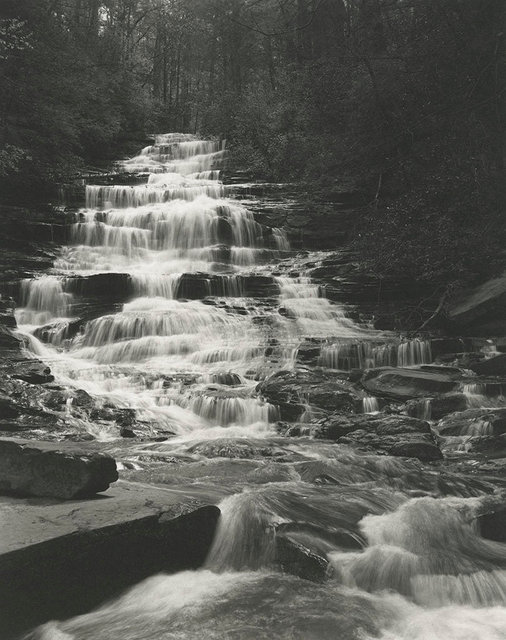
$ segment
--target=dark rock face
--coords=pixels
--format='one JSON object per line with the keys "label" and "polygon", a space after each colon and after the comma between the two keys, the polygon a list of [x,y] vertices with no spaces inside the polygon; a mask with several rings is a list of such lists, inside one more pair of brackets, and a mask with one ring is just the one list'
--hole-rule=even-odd
{"label": "dark rock face", "polygon": [[321,422],[316,428],[315,437],[332,440],[374,453],[396,456],[415,457],[426,461],[442,459],[442,454],[436,443],[428,423],[419,419],[403,415],[369,415],[333,416]]}
{"label": "dark rock face", "polygon": [[34,384],[40,384],[53,381],[55,378],[51,375],[50,368],[39,360],[34,358],[27,357],[22,351],[23,341],[18,337],[9,329],[4,326],[0,326],[0,372],[5,375]]}
{"label": "dark rock face", "polygon": [[498,505],[487,513],[481,515],[477,518],[480,530],[481,536],[487,539],[505,543],[506,541],[506,505]]}
{"label": "dark rock face", "polygon": [[[430,415],[428,417],[433,420],[438,420],[451,413],[464,411],[468,408],[467,399],[465,395],[461,393],[451,393],[428,399]],[[404,408],[408,415],[421,418],[420,413],[422,409],[421,404],[425,400],[415,399],[407,402]]]}
{"label": "dark rock face", "polygon": [[133,294],[133,289],[130,274],[110,272],[111,273],[99,273],[88,276],[68,278],[65,283],[65,290],[70,293],[86,298],[105,298],[110,302],[120,302],[124,301]]}
{"label": "dark rock face", "polygon": [[434,396],[456,391],[460,385],[457,380],[458,370],[449,370],[444,367],[441,371],[436,367],[422,367],[418,369],[386,368],[380,368],[367,371],[362,378],[362,386],[373,395],[383,396],[399,400],[421,397]]}
{"label": "dark rock face", "polygon": [[288,534],[281,535],[276,534],[276,558],[283,570],[299,577],[316,582],[321,582],[326,578],[329,562],[325,554],[316,552],[307,546],[296,541]]}
{"label": "dark rock face", "polygon": [[257,390],[270,403],[279,406],[281,419],[290,421],[295,420],[303,413],[306,401],[309,405],[325,411],[340,411],[351,412],[355,410],[361,401],[349,383],[341,379],[338,375],[331,372],[301,370],[291,371],[281,371],[274,374],[258,385]]}
{"label": "dark rock face", "polygon": [[506,408],[494,409],[480,408],[478,409],[469,409],[451,414],[442,419],[437,426],[438,431],[441,436],[457,436],[461,435],[476,436],[499,436],[506,433]]}
{"label": "dark rock face", "polygon": [[469,368],[479,375],[487,375],[491,376],[506,375],[506,354],[502,354],[494,357],[470,364]]}
{"label": "dark rock face", "polygon": [[271,457],[282,456],[285,452],[280,448],[269,444],[265,444],[260,441],[251,440],[247,439],[243,440],[222,438],[214,440],[206,441],[194,445],[187,450],[191,453],[195,453],[210,458],[214,458],[219,457],[237,459],[252,459],[262,457]]}
{"label": "dark rock face", "polygon": [[22,495],[52,497],[62,499],[82,498],[91,496],[108,489],[110,484],[118,479],[116,464],[113,458],[100,454],[68,453],[60,451],[55,447],[39,447],[25,441],[14,441],[0,440],[0,492],[5,495]]}
{"label": "dark rock face", "polygon": [[438,447],[434,444],[430,442],[415,441],[411,442],[400,442],[392,446],[389,451],[389,455],[404,457],[413,457],[423,461],[431,461],[443,459],[443,455]]}

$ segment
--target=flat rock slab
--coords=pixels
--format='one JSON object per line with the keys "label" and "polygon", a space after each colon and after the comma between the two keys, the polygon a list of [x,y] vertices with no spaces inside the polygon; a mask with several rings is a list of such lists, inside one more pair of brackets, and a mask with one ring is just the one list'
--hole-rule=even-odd
{"label": "flat rock slab", "polygon": [[109,456],[98,453],[90,453],[77,449],[61,451],[56,443],[40,443],[19,439],[0,440],[0,494],[16,494],[67,499],[88,497],[108,489],[110,484],[118,479],[115,460]]}
{"label": "flat rock slab", "polygon": [[41,498],[0,497],[0,520],[3,526],[0,541],[0,637],[7,639],[49,619],[61,619],[87,611],[131,585],[157,572],[197,568],[203,563],[213,540],[220,509],[167,489],[120,481],[105,494],[89,499],[63,502]]}
{"label": "flat rock slab", "polygon": [[421,397],[436,396],[457,391],[460,385],[458,381],[456,372],[443,368],[438,372],[436,367],[427,367],[422,369],[386,368],[374,369],[366,372],[362,380],[363,387],[372,394],[401,400]]}

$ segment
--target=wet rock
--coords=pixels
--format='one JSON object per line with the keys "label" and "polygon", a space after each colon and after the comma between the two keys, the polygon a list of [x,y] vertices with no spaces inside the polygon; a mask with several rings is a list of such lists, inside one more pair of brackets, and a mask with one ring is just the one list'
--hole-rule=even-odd
{"label": "wet rock", "polygon": [[64,619],[92,610],[132,585],[160,572],[170,573],[202,566],[214,537],[220,511],[211,504],[205,504],[180,493],[122,481],[112,486],[106,495],[77,501],[57,501],[44,498],[0,498],[2,533],[0,544],[0,617],[2,621],[2,638],[24,637],[28,630],[49,620]]}
{"label": "wet rock", "polygon": [[437,430],[441,436],[498,436],[506,433],[506,408],[500,408],[495,409],[485,408],[476,408],[454,413],[443,418],[437,425]]}
{"label": "wet rock", "polygon": [[501,459],[506,457],[506,434],[496,435],[498,436],[491,435],[477,436],[473,436],[467,439],[461,448],[470,456],[476,456],[481,458],[494,459]]}
{"label": "wet rock", "polygon": [[250,459],[266,457],[280,457],[287,453],[281,448],[261,441],[256,441],[247,439],[241,440],[221,438],[219,439],[201,442],[191,446],[188,450],[189,453],[201,455],[207,458],[214,458],[218,457],[236,459]]}
{"label": "wet rock", "polygon": [[111,303],[124,301],[134,293],[131,278],[129,274],[123,273],[108,272],[106,273],[99,273],[88,276],[74,276],[66,279],[65,284],[65,290],[70,293],[86,298],[106,298]]}
{"label": "wet rock", "polygon": [[0,492],[4,495],[17,495],[40,496],[67,499],[88,497],[108,489],[110,484],[118,479],[116,464],[113,458],[102,454],[86,454],[77,450],[71,453],[61,451],[54,445],[38,443],[36,447],[31,442],[20,440],[0,440]]}
{"label": "wet rock", "polygon": [[130,429],[126,427],[121,427],[120,432],[120,436],[124,438],[135,438],[136,436],[135,432],[134,432]]}
{"label": "wet rock", "polygon": [[302,364],[308,366],[316,366],[320,355],[321,347],[321,343],[309,340],[306,340],[298,347],[296,359],[297,363]]}
{"label": "wet rock", "polygon": [[461,375],[458,369],[431,367],[421,367],[417,369],[389,368],[379,368],[366,371],[362,379],[362,386],[374,396],[383,396],[399,400],[411,398],[434,396],[457,391],[459,387],[458,379]]}
{"label": "wet rock", "polygon": [[[429,414],[427,417],[433,420],[438,420],[451,413],[465,411],[468,407],[467,398],[465,394],[457,393],[452,394],[448,394],[433,398],[428,400],[429,406]],[[423,418],[423,414],[425,410],[425,401],[415,399],[407,402],[404,406],[404,410],[411,416]]]}
{"label": "wet rock", "polygon": [[412,434],[427,435],[431,434],[430,426],[426,421],[404,415],[362,414],[363,415],[334,416],[322,421],[316,428],[315,433],[315,437],[333,440],[338,440],[342,437],[357,431],[363,431],[376,434],[380,436],[388,436],[411,433]]}
{"label": "wet rock", "polygon": [[481,536],[487,539],[499,542],[506,543],[506,507],[503,503],[502,505],[497,505],[488,512],[481,515],[477,518]]}
{"label": "wet rock", "polygon": [[274,374],[258,385],[257,390],[270,403],[279,406],[282,420],[293,421],[300,417],[306,407],[306,403],[315,408],[326,411],[334,411],[353,412],[360,404],[361,400],[352,386],[337,373],[319,370],[315,371],[301,369],[293,371],[280,371]]}
{"label": "wet rock", "polygon": [[417,458],[423,461],[433,461],[443,459],[443,455],[440,449],[433,443],[421,441],[408,441],[406,442],[399,442],[398,444],[394,444],[389,450],[389,455],[396,456]]}
{"label": "wet rock", "polygon": [[326,579],[329,561],[325,555],[314,551],[293,539],[288,534],[280,535],[276,534],[276,559],[284,571],[302,578],[315,582],[321,582]]}
{"label": "wet rock", "polygon": [[404,415],[367,414],[347,416],[332,416],[318,424],[314,430],[315,437],[333,440],[341,444],[346,444],[373,453],[398,456],[416,457],[422,460],[432,460],[441,459],[442,455],[429,426],[426,421]]}
{"label": "wet rock", "polygon": [[491,376],[506,375],[506,354],[502,354],[488,359],[484,359],[478,362],[472,363],[468,367],[479,375],[486,375]]}
{"label": "wet rock", "polygon": [[438,358],[445,354],[450,354],[461,353],[470,349],[472,349],[472,342],[470,339],[449,337],[451,338],[434,338],[430,340],[431,352],[434,359]]}
{"label": "wet rock", "polygon": [[253,275],[248,275],[243,278],[244,295],[248,297],[261,298],[265,298],[277,296],[280,294],[280,289],[278,284],[271,276]]}

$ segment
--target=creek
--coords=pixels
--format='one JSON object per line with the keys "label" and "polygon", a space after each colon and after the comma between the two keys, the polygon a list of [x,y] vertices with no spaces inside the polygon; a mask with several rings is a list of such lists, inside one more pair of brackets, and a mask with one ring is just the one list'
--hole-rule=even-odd
{"label": "creek", "polygon": [[[122,479],[157,485],[216,502],[223,513],[206,565],[197,571],[153,576],[97,610],[69,620],[46,623],[31,635],[42,640],[156,640],[209,638],[251,640],[259,638],[425,640],[500,640],[506,637],[506,543],[483,538],[477,518],[491,500],[502,501],[503,478],[493,457],[481,466],[467,456],[476,438],[495,435],[493,420],[482,417],[481,409],[500,411],[504,401],[501,381],[478,379],[456,367],[435,366],[434,343],[426,336],[405,337],[376,330],[335,297],[327,298],[325,287],[311,272],[335,260],[336,252],[292,247],[282,222],[261,223],[250,205],[254,199],[247,185],[224,185],[219,178],[225,154],[224,145],[186,134],[161,134],[136,157],[119,164],[116,172],[132,176],[130,183],[86,185],[86,206],[71,213],[70,237],[47,273],[21,282],[16,320],[27,351],[49,365],[59,388],[69,390],[63,407],[56,411],[54,428],[34,428],[31,438],[95,440],[118,460]],[[435,380],[444,387],[396,397],[353,382],[351,371],[375,371],[387,367],[418,380]],[[322,439],[321,428],[342,411],[375,426],[377,439],[394,449],[403,438],[437,452],[430,456],[390,454],[347,426],[340,438]],[[469,421],[439,429],[434,400],[450,396]],[[385,416],[408,415],[422,435],[414,439],[376,422]],[[422,434],[421,420],[432,422]],[[477,348],[493,350],[485,341]]]}

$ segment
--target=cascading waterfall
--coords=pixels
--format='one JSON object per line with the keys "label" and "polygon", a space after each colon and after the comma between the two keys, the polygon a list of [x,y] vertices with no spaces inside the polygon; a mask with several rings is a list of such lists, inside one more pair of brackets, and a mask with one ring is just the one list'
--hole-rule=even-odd
{"label": "cascading waterfall", "polygon": [[323,345],[320,353],[319,365],[334,369],[349,370],[355,368],[365,369],[379,367],[407,367],[432,363],[430,341],[416,338],[411,340],[405,340],[397,344],[393,343],[376,345],[370,341],[362,341],[334,342],[330,344]]}
{"label": "cascading waterfall", "polygon": [[[49,275],[21,282],[21,306],[16,313],[26,348],[49,362],[58,386],[86,391],[100,409],[118,408],[133,413],[138,428],[165,439],[159,451],[185,463],[159,465],[168,484],[183,475],[183,490],[221,498],[222,518],[204,570],[150,578],[98,611],[39,629],[37,638],[76,640],[103,637],[164,640],[169,632],[179,639],[212,638],[312,638],[408,640],[461,640],[459,619],[481,629],[468,640],[499,640],[506,618],[496,607],[506,604],[506,545],[482,540],[470,516],[479,510],[483,485],[469,480],[469,488],[448,470],[444,476],[414,460],[355,453],[344,445],[303,438],[282,441],[275,429],[281,409],[260,397],[256,385],[271,373],[293,367],[301,344],[313,337],[319,367],[341,371],[379,367],[411,367],[432,362],[431,342],[422,338],[401,339],[355,324],[344,306],[331,301],[303,269],[294,270],[286,232],[260,224],[246,203],[229,197],[219,175],[225,159],[225,144],[176,133],[159,135],[135,157],[117,165],[132,175],[133,185],[87,185],[86,207],[74,214],[69,246],[62,248]],[[301,548],[327,557],[324,586],[278,570]],[[119,440],[120,425],[102,418],[87,423],[70,397],[62,418],[78,432],[102,441]],[[297,403],[305,408],[297,427],[304,436],[321,416],[302,392]],[[362,413],[375,414],[384,403],[379,397],[362,396]],[[486,394],[486,388],[470,384],[462,390],[471,406]],[[476,420],[462,436],[491,435],[491,424]],[[423,398],[413,405],[416,416],[430,419],[431,398]],[[154,443],[135,442],[135,464],[142,470],[143,456]],[[248,610],[248,621],[238,622],[238,611]],[[347,378],[338,372],[319,370],[322,375]],[[436,635],[442,622],[446,635]]]}

